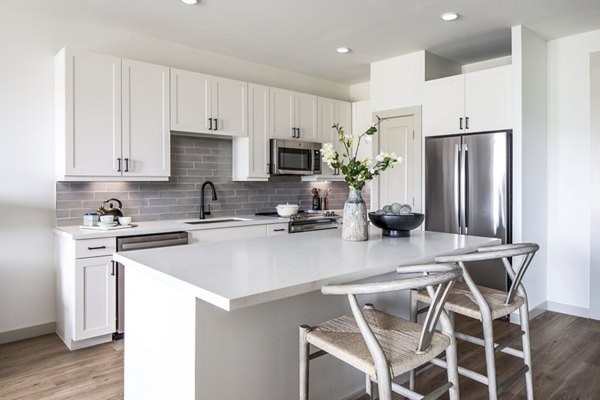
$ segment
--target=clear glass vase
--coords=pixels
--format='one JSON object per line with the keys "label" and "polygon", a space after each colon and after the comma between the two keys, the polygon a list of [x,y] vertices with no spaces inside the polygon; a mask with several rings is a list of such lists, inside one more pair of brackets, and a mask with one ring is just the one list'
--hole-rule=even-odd
{"label": "clear glass vase", "polygon": [[344,240],[353,241],[364,241],[368,239],[368,222],[366,205],[362,197],[361,190],[354,189],[350,189],[348,199],[345,203],[343,217],[342,236]]}

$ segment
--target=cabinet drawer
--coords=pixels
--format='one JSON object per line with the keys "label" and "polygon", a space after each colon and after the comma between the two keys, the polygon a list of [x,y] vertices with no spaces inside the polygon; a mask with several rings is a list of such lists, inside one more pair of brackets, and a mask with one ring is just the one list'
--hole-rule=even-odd
{"label": "cabinet drawer", "polygon": [[116,252],[116,238],[112,237],[113,238],[102,238],[96,239],[76,240],[76,258],[85,258],[99,256],[111,255]]}
{"label": "cabinet drawer", "polygon": [[276,224],[273,224],[267,225],[267,236],[286,235],[289,233],[289,224],[287,223],[280,223]]}

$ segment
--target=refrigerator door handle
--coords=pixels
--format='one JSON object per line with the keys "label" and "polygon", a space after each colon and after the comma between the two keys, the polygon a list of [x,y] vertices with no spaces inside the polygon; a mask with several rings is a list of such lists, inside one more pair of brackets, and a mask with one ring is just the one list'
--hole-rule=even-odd
{"label": "refrigerator door handle", "polygon": [[468,234],[469,220],[469,191],[470,193],[469,184],[469,152],[468,145],[464,143],[463,157],[464,161],[464,228],[465,234]]}
{"label": "refrigerator door handle", "polygon": [[455,200],[454,204],[456,205],[455,213],[457,216],[457,232],[462,235],[461,222],[461,211],[462,193],[461,172],[461,145],[456,143],[455,148],[456,153],[454,171],[454,190]]}
{"label": "refrigerator door handle", "polygon": [[467,146],[463,143],[460,148],[460,156],[459,179],[460,184],[459,197],[459,223],[461,228],[460,230],[461,234],[468,234],[466,222],[466,214],[467,210],[466,205],[467,201],[466,199],[468,192],[467,193],[466,170],[466,162]]}

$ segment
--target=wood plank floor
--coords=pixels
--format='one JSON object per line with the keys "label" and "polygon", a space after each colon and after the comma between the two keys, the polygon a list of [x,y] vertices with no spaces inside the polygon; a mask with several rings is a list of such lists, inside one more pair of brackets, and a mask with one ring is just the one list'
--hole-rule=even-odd
{"label": "wood plank floor", "polygon": [[[44,399],[59,400],[65,399],[114,400],[123,398],[123,341],[116,342],[71,352],[64,345],[56,335],[47,335],[0,346],[0,400]],[[531,322],[533,355],[534,381],[536,399],[600,399],[600,322],[550,312],[546,312]],[[481,347],[459,341],[459,360],[462,365],[483,373],[485,369]],[[417,390],[426,392],[446,380],[445,370],[434,367],[419,375]],[[484,399],[488,396],[486,386],[461,377],[461,400]],[[519,360],[501,353],[497,359],[500,380],[520,365]],[[510,388],[500,399],[525,399],[524,378]],[[518,330],[517,326],[503,321],[495,321],[495,335],[498,340]],[[461,331],[481,335],[480,324],[476,321],[457,318],[457,325]]]}

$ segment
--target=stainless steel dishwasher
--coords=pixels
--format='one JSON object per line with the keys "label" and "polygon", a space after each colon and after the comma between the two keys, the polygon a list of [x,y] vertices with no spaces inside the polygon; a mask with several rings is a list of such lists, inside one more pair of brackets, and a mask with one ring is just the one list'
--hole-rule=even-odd
{"label": "stainless steel dishwasher", "polygon": [[[117,239],[117,252],[121,252],[135,250],[150,249],[164,247],[183,245],[187,245],[189,241],[187,232],[169,232],[171,233],[150,234],[146,235],[119,237]],[[115,340],[123,338],[125,326],[124,325],[124,288],[125,270],[123,264],[117,263],[117,313],[117,320],[116,322],[117,330],[113,336]]]}

